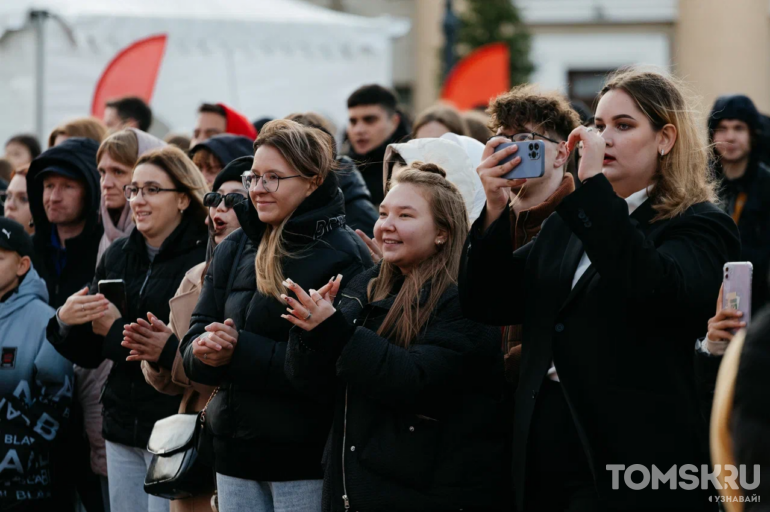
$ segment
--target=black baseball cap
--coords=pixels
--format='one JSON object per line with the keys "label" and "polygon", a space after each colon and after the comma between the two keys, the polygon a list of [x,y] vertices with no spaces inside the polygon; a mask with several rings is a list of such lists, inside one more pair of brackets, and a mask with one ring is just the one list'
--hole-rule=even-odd
{"label": "black baseball cap", "polygon": [[15,221],[4,217],[0,217],[0,249],[18,253],[22,257],[27,256],[32,257],[33,253],[32,238],[27,234],[22,225]]}

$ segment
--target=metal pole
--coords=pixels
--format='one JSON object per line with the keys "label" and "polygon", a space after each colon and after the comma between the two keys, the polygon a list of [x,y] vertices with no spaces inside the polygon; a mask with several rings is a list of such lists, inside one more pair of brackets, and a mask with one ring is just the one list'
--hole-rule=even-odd
{"label": "metal pole", "polygon": [[453,4],[452,0],[446,0],[445,15],[443,22],[443,26],[445,39],[443,65],[442,79],[445,80],[455,63],[456,58],[455,49],[459,29],[460,21],[453,11]]}
{"label": "metal pole", "polygon": [[45,11],[37,10],[30,13],[31,19],[35,28],[36,40],[36,61],[35,80],[36,84],[35,91],[35,131],[40,141],[45,141],[44,124],[45,92],[45,20],[49,14]]}

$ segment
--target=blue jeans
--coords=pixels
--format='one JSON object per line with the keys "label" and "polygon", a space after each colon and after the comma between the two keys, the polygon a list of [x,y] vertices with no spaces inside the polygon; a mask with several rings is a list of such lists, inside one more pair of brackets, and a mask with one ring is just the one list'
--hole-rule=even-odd
{"label": "blue jeans", "polygon": [[217,473],[217,488],[219,512],[321,512],[323,480],[308,480],[281,482],[261,482],[227,476]]}
{"label": "blue jeans", "polygon": [[106,453],[108,476],[110,506],[111,512],[169,512],[169,500],[146,494],[143,487],[146,475],[152,456],[146,449],[135,448],[112,442],[106,441]]}

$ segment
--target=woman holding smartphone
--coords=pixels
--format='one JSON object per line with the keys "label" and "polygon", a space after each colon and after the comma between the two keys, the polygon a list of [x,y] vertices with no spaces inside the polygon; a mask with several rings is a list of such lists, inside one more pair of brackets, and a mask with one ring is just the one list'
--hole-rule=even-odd
{"label": "woman holding smartphone", "polygon": [[206,426],[213,435],[219,512],[289,510],[293,512],[307,512],[320,510],[323,471],[321,460],[331,421],[331,409],[296,390],[284,373],[284,363],[291,325],[280,317],[287,307],[285,297],[289,276],[304,288],[321,288],[331,275],[342,274],[350,278],[372,265],[366,248],[344,221],[344,199],[335,177],[332,137],[322,131],[287,120],[278,120],[265,124],[256,141],[253,167],[242,176],[251,200],[234,206],[242,229],[225,238],[216,249],[186,336],[181,346],[185,372],[192,381],[220,388],[207,409]]}
{"label": "woman holding smartphone", "polygon": [[519,158],[501,166],[497,162],[516,152],[512,147],[494,154],[494,148],[505,139],[490,140],[478,170],[487,194],[487,208],[472,228],[466,247],[460,282],[463,310],[470,318],[499,325],[523,323],[522,370],[516,394],[513,449],[513,478],[520,510],[632,509],[637,510],[716,510],[705,489],[687,490],[687,485],[640,485],[644,472],[628,476],[624,471],[635,464],[665,473],[675,466],[708,464],[706,426],[700,417],[693,368],[693,345],[710,315],[722,281],[722,264],[739,256],[740,243],[734,222],[713,203],[715,196],[708,165],[705,137],[681,88],[671,77],[631,68],[611,76],[600,94],[594,131],[578,126],[567,142],[572,151],[580,141],[583,146],[579,172],[582,186],[566,198],[544,225],[537,239],[513,253],[508,222],[508,190],[515,182],[499,178],[517,165]]}
{"label": "woman holding smartphone", "polygon": [[[131,182],[123,188],[137,225],[129,236],[118,240],[109,247],[99,262],[92,286],[71,296],[57,313],[60,329],[49,333],[49,338],[59,352],[78,365],[94,369],[106,358],[112,360],[113,366],[103,391],[103,434],[106,441],[107,462],[111,510],[140,512],[168,510],[168,501],[144,493],[143,485],[151,454],[145,449],[155,421],[177,413],[180,398],[161,394],[146,383],[139,362],[126,361],[134,345],[124,342],[126,324],[153,313],[149,320],[168,322],[169,303],[187,271],[205,259],[207,233],[204,221],[207,211],[202,202],[206,187],[203,177],[188,157],[176,148],[166,147],[144,154],[137,162]],[[97,290],[100,280],[123,280],[127,302],[127,311],[120,311]],[[171,369],[179,340],[172,335],[162,345],[155,344],[152,354],[154,362]]]}
{"label": "woman holding smartphone", "polygon": [[382,204],[374,232],[382,253],[382,263],[355,278],[338,293],[339,279],[317,292],[289,282],[289,288],[298,299],[287,298],[291,312],[282,316],[293,324],[287,359],[287,373],[296,387],[321,399],[334,396],[334,421],[326,459],[323,510],[341,512],[349,510],[426,511],[470,510],[491,512],[505,509],[509,462],[506,440],[510,432],[501,400],[505,388],[499,330],[462,317],[456,282],[464,239],[468,230],[468,218],[462,195],[437,165],[417,162],[396,176]]}

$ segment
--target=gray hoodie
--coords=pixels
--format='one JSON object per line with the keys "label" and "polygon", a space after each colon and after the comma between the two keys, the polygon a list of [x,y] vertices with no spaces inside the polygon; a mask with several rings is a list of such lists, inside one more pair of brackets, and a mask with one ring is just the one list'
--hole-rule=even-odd
{"label": "gray hoodie", "polygon": [[48,321],[54,314],[54,309],[48,305],[48,294],[45,282],[40,278],[35,269],[31,268],[16,291],[0,305],[0,509],[17,501],[51,498],[51,481],[57,477],[51,473],[50,448],[67,425],[73,389],[73,365],[57,353],[47,340],[45,334]]}

